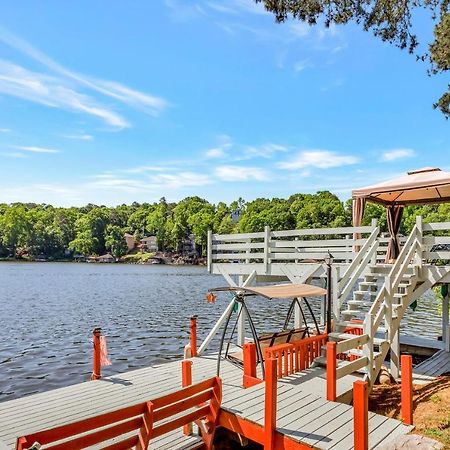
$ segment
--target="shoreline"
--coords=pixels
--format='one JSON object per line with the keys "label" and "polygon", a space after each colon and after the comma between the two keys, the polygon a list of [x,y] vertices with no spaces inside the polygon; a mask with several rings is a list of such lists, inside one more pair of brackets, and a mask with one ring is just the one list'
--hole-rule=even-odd
{"label": "shoreline", "polygon": [[151,265],[180,266],[191,266],[206,267],[206,258],[199,258],[199,261],[195,262],[196,263],[184,262],[168,261],[156,263],[152,262],[121,261],[110,262],[90,261],[77,261],[73,259],[59,259],[39,260],[19,258],[0,258],[0,263],[62,263],[85,264],[89,264],[102,265],[109,264],[132,265],[145,265],[149,266]]}

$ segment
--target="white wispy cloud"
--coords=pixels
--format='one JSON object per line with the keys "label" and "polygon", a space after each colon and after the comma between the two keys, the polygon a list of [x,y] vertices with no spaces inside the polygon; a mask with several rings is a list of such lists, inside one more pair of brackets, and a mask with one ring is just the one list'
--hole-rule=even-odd
{"label": "white wispy cloud", "polygon": [[284,153],[289,151],[288,147],[279,144],[271,143],[267,143],[260,146],[249,146],[245,147],[241,155],[236,157],[235,160],[246,160],[256,158],[261,158],[268,159],[272,158],[275,154],[280,153]]}
{"label": "white wispy cloud", "polygon": [[269,173],[264,169],[257,167],[253,167],[230,165],[216,167],[214,171],[216,176],[220,179],[224,181],[266,181],[270,179]]}
{"label": "white wispy cloud", "polygon": [[197,3],[190,3],[183,0],[164,0],[164,3],[171,13],[172,18],[176,20],[182,22],[186,22],[199,17],[200,16],[206,15],[206,13],[202,7],[202,6]]}
{"label": "white wispy cloud", "polygon": [[186,172],[179,172],[175,174],[159,174],[153,177],[151,181],[155,185],[159,187],[171,189],[178,189],[188,187],[204,186],[212,183],[211,177],[202,173],[185,171]]}
{"label": "white wispy cloud", "polygon": [[342,155],[332,151],[324,150],[306,150],[298,153],[294,158],[289,161],[281,162],[277,165],[280,169],[293,170],[302,169],[310,167],[325,169],[355,164],[359,162],[359,158],[351,155]]}
{"label": "white wispy cloud", "polygon": [[211,9],[220,13],[229,14],[234,15],[242,13],[248,13],[258,15],[265,15],[269,14],[262,3],[257,3],[252,0],[227,0],[227,2],[211,1],[208,0],[203,4],[207,7]]}
{"label": "white wispy cloud", "polygon": [[126,178],[110,174],[99,174],[93,177],[95,180],[89,183],[92,187],[106,189],[112,189],[121,191],[134,193],[143,192],[155,193],[156,192],[164,192],[164,190],[180,190],[186,188],[204,186],[213,182],[210,176],[197,172],[183,171],[179,171],[175,173],[158,173],[147,176],[141,176],[134,178],[130,177]]}
{"label": "white wispy cloud", "polygon": [[220,158],[225,156],[225,152],[223,148],[211,148],[205,152],[205,156],[208,158],[214,159],[215,158]]}
{"label": "white wispy cloud", "polygon": [[393,149],[384,151],[381,156],[381,161],[385,162],[389,162],[394,161],[399,159],[410,158],[416,156],[416,153],[414,149],[406,148],[400,148],[396,149]]}
{"label": "white wispy cloud", "polygon": [[216,137],[217,145],[205,151],[204,154],[206,158],[211,159],[223,158],[227,156],[227,152],[233,145],[233,140],[229,135],[225,134],[221,134]]}
{"label": "white wispy cloud", "polygon": [[11,96],[15,96],[23,99],[50,107],[64,109],[70,111],[87,114],[101,119],[109,125],[116,128],[124,128],[130,126],[128,122],[121,116],[115,112],[100,105],[92,98],[84,94],[77,92],[73,89],[64,85],[60,79],[44,74],[30,71],[22,67],[4,60],[0,60],[0,93]]}
{"label": "white wispy cloud", "polygon": [[81,133],[81,134],[64,135],[60,135],[63,137],[68,139],[75,140],[90,141],[94,139],[94,136],[90,134]]}
{"label": "white wispy cloud", "polygon": [[320,89],[321,92],[327,92],[333,89],[338,88],[344,85],[345,83],[345,81],[341,78],[337,78],[333,80],[326,85],[322,86]]}
{"label": "white wispy cloud", "polygon": [[47,153],[51,154],[60,153],[60,150],[56,149],[43,147],[33,146],[14,146],[14,148],[24,151],[28,152],[37,153]]}
{"label": "white wispy cloud", "polygon": [[12,158],[21,159],[29,157],[25,154],[20,152],[5,152],[1,154],[3,155],[1,156],[7,156],[5,157]]}
{"label": "white wispy cloud", "polygon": [[7,128],[0,128],[0,132],[3,133],[7,133],[11,131],[11,129]]}
{"label": "white wispy cloud", "polygon": [[309,58],[305,58],[307,59],[300,60],[295,62],[293,66],[294,72],[298,73],[303,71],[306,69],[314,67]]}
{"label": "white wispy cloud", "polygon": [[313,27],[304,22],[296,21],[298,22],[293,22],[289,23],[288,28],[289,31],[293,37],[298,38],[303,38],[307,36],[311,33],[312,28]]}
{"label": "white wispy cloud", "polygon": [[[0,72],[0,76],[4,76],[3,84],[13,84],[15,88],[10,95],[16,95],[22,98],[55,107],[65,107],[102,118],[107,124],[119,128],[124,128],[129,126],[128,122],[114,111],[104,105],[100,105],[90,97],[75,90],[74,85],[96,92],[149,114],[155,116],[168,107],[169,103],[163,98],[139,91],[114,81],[104,80],[76,72],[65,67],[26,41],[14,35],[4,28],[0,26],[0,41],[21,52],[44,66],[52,72],[53,76],[29,71],[24,68],[4,61]],[[18,83],[13,83],[11,79],[11,72],[15,72],[19,79]],[[50,102],[51,95],[55,97],[54,101]],[[2,93],[8,93],[3,88]]]}
{"label": "white wispy cloud", "polygon": [[168,170],[168,167],[155,165],[144,165],[140,166],[134,167],[130,169],[126,169],[125,172],[130,173],[134,173],[139,174],[137,173],[155,172],[159,172]]}

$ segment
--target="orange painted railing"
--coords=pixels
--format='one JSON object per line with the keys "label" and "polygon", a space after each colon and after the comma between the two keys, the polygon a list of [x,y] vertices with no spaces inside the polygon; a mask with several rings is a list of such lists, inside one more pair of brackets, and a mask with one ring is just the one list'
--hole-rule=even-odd
{"label": "orange painted railing", "polygon": [[326,352],[326,359],[327,381],[327,400],[332,401],[336,401],[336,395],[337,387],[336,389],[337,377],[337,343],[332,341],[327,343]]}
{"label": "orange painted railing", "polygon": [[412,373],[412,355],[402,355],[401,358],[401,409],[403,422],[409,425],[413,425],[413,388],[412,384],[413,380]]}
{"label": "orange painted railing", "polygon": [[[183,360],[182,363],[182,388],[192,385],[192,361],[190,360]],[[193,431],[192,424],[193,423],[190,423],[183,426],[183,433],[186,435],[191,435]]]}
{"label": "orange painted railing", "polygon": [[[62,426],[20,437],[17,441],[17,450],[25,450],[37,442],[42,445],[46,445],[63,440],[57,447],[60,450],[82,449],[118,438],[112,446],[106,447],[111,449],[126,448],[147,449],[151,440],[194,422],[201,428],[205,449],[212,449],[212,444],[222,397],[222,385],[220,377],[214,377],[209,379],[156,399],[138,404]],[[192,408],[197,408],[188,413]]]}
{"label": "orange painted railing", "polygon": [[256,348],[255,343],[251,342],[243,344],[243,367],[244,371],[243,376],[243,387],[246,388],[253,386],[262,382],[262,380],[257,377],[256,366],[257,359],[256,354]]}
{"label": "orange painted railing", "polygon": [[264,419],[264,450],[275,450],[275,433],[276,427],[277,405],[277,359],[268,356],[265,360],[265,396]]}
{"label": "orange painted railing", "polygon": [[369,444],[368,435],[369,437],[368,426],[368,383],[360,380],[354,382],[353,387],[353,396],[354,418],[354,450],[368,450]]}
{"label": "orange painted railing", "polygon": [[277,361],[277,376],[280,378],[309,368],[313,362],[315,358],[321,356],[321,347],[326,344],[327,334],[321,334],[290,343],[273,346],[265,349],[265,359],[270,358],[275,358]]}
{"label": "orange painted railing", "polygon": [[196,358],[197,354],[197,316],[192,316],[190,320],[190,344],[191,356]]}

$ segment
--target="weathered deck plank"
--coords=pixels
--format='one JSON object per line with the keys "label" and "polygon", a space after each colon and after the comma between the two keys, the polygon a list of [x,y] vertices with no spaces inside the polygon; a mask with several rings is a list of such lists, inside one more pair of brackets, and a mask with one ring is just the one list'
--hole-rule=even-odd
{"label": "weathered deck plank", "polygon": [[[87,382],[6,402],[0,404],[0,438],[8,447],[13,449],[18,436],[61,425],[151,399],[179,389],[181,384],[181,365],[179,360],[125,373],[93,382]],[[277,430],[297,442],[303,442],[318,449],[333,448],[345,450],[352,449],[353,411],[351,406],[327,401],[324,397],[325,381],[323,369],[312,369],[305,372],[292,375],[278,382],[278,395]],[[242,387],[242,370],[224,360],[221,369],[224,393],[222,407],[237,416],[262,425],[264,418],[264,383],[245,390]],[[380,443],[390,432],[405,433],[409,430],[397,421],[372,414],[369,423],[372,442]],[[196,382],[216,374],[216,356],[208,355],[193,359],[193,381]],[[188,448],[195,441],[194,437],[186,440],[179,430],[159,440],[157,448]]]}
{"label": "weathered deck plank", "polygon": [[448,372],[450,372],[450,353],[443,350],[439,350],[441,351],[436,352],[432,357],[426,360],[414,368],[414,373],[417,374],[432,377],[436,377]]}

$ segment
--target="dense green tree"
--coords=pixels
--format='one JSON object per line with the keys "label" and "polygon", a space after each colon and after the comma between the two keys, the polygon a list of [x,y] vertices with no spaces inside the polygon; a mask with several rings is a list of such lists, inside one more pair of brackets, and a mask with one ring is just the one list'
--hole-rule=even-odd
{"label": "dense green tree", "polygon": [[[434,25],[434,40],[429,47],[429,51],[423,55],[419,55],[418,59],[427,60],[431,63],[430,73],[436,74],[450,70],[450,0],[444,0],[314,0],[255,0],[264,3],[266,9],[274,14],[278,22],[283,22],[290,17],[313,25],[321,21],[327,26],[344,24],[354,22],[362,26],[365,31],[371,31],[378,37],[412,53],[417,51],[419,43],[418,38],[414,31],[414,20],[420,20],[419,10],[425,10],[431,12]],[[446,116],[450,118],[450,84],[447,90],[435,104]]]}
{"label": "dense green tree", "polygon": [[293,201],[290,207],[291,212],[295,218],[295,228],[312,228],[339,227],[348,226],[351,224],[345,211],[343,202],[341,202],[337,196],[327,191],[323,191],[316,194],[307,194],[299,197]]}
{"label": "dense green tree", "polygon": [[97,252],[95,251],[98,247],[98,239],[93,235],[92,230],[90,226],[90,222],[87,216],[82,216],[77,220],[75,225],[76,231],[75,238],[69,244],[69,249],[77,253],[84,255],[90,255]]}
{"label": "dense green tree", "polygon": [[13,257],[17,257],[17,248],[21,246],[25,245],[27,234],[30,228],[30,224],[27,217],[27,213],[25,207],[21,205],[13,205],[13,207],[7,208],[0,218],[0,241]]}
{"label": "dense green tree", "polygon": [[159,250],[165,250],[169,243],[171,239],[171,224],[168,224],[168,220],[171,215],[171,209],[169,205],[164,197],[162,197],[159,202],[152,211],[148,214],[147,219],[147,229],[151,234],[156,236],[158,244]]}
{"label": "dense green tree", "polygon": [[246,204],[245,210],[242,215],[239,221],[239,230],[243,232],[254,232],[263,231],[265,226],[269,226],[271,230],[278,230],[295,228],[295,221],[290,209],[290,204],[286,199],[275,198],[271,200],[263,198],[259,198]]}
{"label": "dense green tree", "polygon": [[106,226],[105,235],[105,241],[106,249],[109,250],[114,257],[119,258],[123,256],[127,253],[127,245],[126,241],[124,237],[124,232],[122,228],[117,225],[110,224]]}
{"label": "dense green tree", "polygon": [[133,235],[141,238],[145,236],[146,232],[147,221],[147,217],[154,208],[154,207],[148,204],[144,204],[134,208],[133,212],[130,214],[127,220],[127,225]]}
{"label": "dense green tree", "polygon": [[191,230],[194,235],[196,244],[199,245],[202,253],[206,253],[207,237],[208,230],[213,229],[214,225],[214,211],[209,208],[203,208],[203,209],[189,217],[188,222]]}

